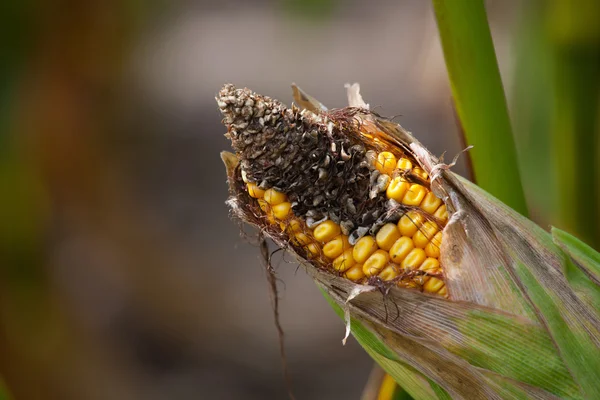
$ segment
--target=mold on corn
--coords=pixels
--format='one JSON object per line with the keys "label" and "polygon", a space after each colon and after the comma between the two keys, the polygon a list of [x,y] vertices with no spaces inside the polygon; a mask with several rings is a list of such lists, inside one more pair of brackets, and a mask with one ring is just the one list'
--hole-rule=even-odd
{"label": "mold on corn", "polygon": [[286,236],[289,243],[304,254],[314,265],[358,283],[372,283],[382,282],[446,296],[447,291],[443,278],[443,267],[440,263],[440,248],[443,238],[443,229],[448,219],[446,205],[430,190],[428,174],[408,152],[379,142],[371,127],[351,124],[351,110],[318,113],[286,107],[274,100],[227,84],[219,93],[217,101],[238,159],[240,183],[264,224]]}

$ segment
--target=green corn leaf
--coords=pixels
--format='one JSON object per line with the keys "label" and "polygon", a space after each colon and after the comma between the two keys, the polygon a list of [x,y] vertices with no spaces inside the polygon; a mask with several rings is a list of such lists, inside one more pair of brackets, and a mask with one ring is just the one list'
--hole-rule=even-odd
{"label": "green corn leaf", "polygon": [[468,144],[474,146],[470,153],[477,183],[521,214],[527,215],[527,209],[519,172],[516,151],[505,97],[486,14],[483,0],[432,0],[456,109]]}

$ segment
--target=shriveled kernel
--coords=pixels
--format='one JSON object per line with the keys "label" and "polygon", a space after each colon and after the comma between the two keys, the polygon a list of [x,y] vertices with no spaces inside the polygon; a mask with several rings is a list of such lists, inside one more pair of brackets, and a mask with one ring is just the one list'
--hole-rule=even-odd
{"label": "shriveled kernel", "polygon": [[242,169],[241,171],[241,175],[243,182],[247,184],[248,183],[250,182],[248,181],[246,172]]}
{"label": "shriveled kernel", "polygon": [[271,205],[276,205],[281,203],[285,201],[287,201],[287,196],[284,194],[275,190],[276,189],[269,189],[264,192],[264,199]]}
{"label": "shriveled kernel", "polygon": [[389,261],[389,253],[386,251],[380,249],[375,252],[367,259],[363,265],[363,271],[366,276],[372,276],[377,274],[386,266]]}
{"label": "shriveled kernel", "polygon": [[406,257],[401,263],[401,267],[405,269],[418,269],[419,267],[425,260],[427,258],[424,250],[420,248],[414,248]]}
{"label": "shriveled kernel", "polygon": [[381,279],[385,281],[389,281],[393,279],[398,276],[398,273],[397,266],[393,264],[388,264],[378,275]]}
{"label": "shriveled kernel", "polygon": [[270,210],[270,205],[263,199],[261,198],[257,200],[259,206],[263,212],[268,213]]}
{"label": "shriveled kernel", "polygon": [[425,271],[429,273],[438,273],[440,270],[440,264],[438,260],[434,258],[429,257],[420,265],[419,270]]}
{"label": "shriveled kernel", "polygon": [[396,169],[406,170],[411,170],[412,168],[412,162],[406,158],[400,158],[398,161]]}
{"label": "shriveled kernel", "polygon": [[397,202],[401,202],[407,191],[410,187],[410,183],[406,181],[403,177],[398,176],[398,177],[393,178],[388,187],[386,193],[387,197],[396,200]]}
{"label": "shriveled kernel", "polygon": [[417,206],[421,203],[428,191],[426,188],[419,184],[412,184],[406,193],[401,202],[406,205]]}
{"label": "shriveled kernel", "polygon": [[298,244],[302,246],[304,246],[310,243],[311,243],[311,239],[305,234],[301,232],[295,234],[295,239]]}
{"label": "shriveled kernel", "polygon": [[328,220],[321,223],[314,229],[313,234],[315,239],[323,243],[327,242],[331,240],[342,233],[339,225],[330,220]]}
{"label": "shriveled kernel", "polygon": [[395,155],[390,152],[385,151],[378,154],[376,163],[376,167],[380,172],[384,174],[391,175],[396,167],[397,161]]}
{"label": "shriveled kernel", "polygon": [[352,256],[352,249],[347,249],[338,257],[333,261],[333,268],[338,271],[343,272],[350,268],[356,263]]}
{"label": "shriveled kernel", "polygon": [[287,202],[284,202],[279,204],[272,206],[272,211],[274,216],[278,219],[282,220],[286,218],[290,214],[291,208],[291,203]]}
{"label": "shriveled kernel", "polygon": [[386,250],[390,250],[393,245],[401,236],[398,228],[395,224],[391,223],[387,223],[380,228],[376,235],[376,240],[377,244],[381,249]]}
{"label": "shriveled kernel", "polygon": [[412,239],[406,236],[402,236],[401,238],[396,241],[392,247],[389,252],[391,257],[391,260],[396,263],[400,264],[404,259],[412,250],[415,247]]}
{"label": "shriveled kernel", "polygon": [[404,236],[412,237],[416,233],[423,223],[425,219],[422,214],[415,211],[409,211],[401,217],[397,225],[401,234]]}
{"label": "shriveled kernel", "polygon": [[353,250],[353,256],[355,260],[359,263],[364,263],[370,255],[374,253],[378,248],[376,241],[372,236],[364,236],[355,243]]}
{"label": "shriveled kernel", "polygon": [[425,247],[426,256],[434,258],[439,258],[440,256],[440,249],[442,238],[442,232],[438,232],[432,239]]}
{"label": "shriveled kernel", "polygon": [[363,265],[361,264],[356,264],[352,266],[352,267],[345,271],[344,276],[345,277],[355,282],[360,280],[365,277],[365,275],[363,271]]}
{"label": "shriveled kernel", "polygon": [[300,220],[298,219],[292,219],[287,222],[287,228],[288,232],[300,232],[303,230],[303,226]]}
{"label": "shriveled kernel", "polygon": [[420,208],[430,214],[434,214],[435,212],[439,207],[442,203],[441,199],[440,199],[432,192],[428,192],[420,204]]}
{"label": "shriveled kernel", "polygon": [[436,293],[445,286],[445,283],[441,280],[437,278],[433,277],[431,277],[424,285],[423,287],[424,291],[431,293]]}
{"label": "shriveled kernel", "polygon": [[335,258],[339,256],[347,249],[351,247],[348,241],[348,237],[345,235],[340,235],[328,242],[323,246],[323,254],[327,257],[331,259]]}
{"label": "shriveled kernel", "polygon": [[427,180],[428,176],[427,172],[426,172],[422,169],[419,167],[415,167],[412,171],[412,173],[420,177],[425,180]]}
{"label": "shriveled kernel", "polygon": [[415,247],[425,248],[428,243],[433,239],[434,235],[438,232],[439,228],[435,223],[431,221],[426,221],[421,227],[418,232],[414,233],[413,239]]}
{"label": "shriveled kernel", "polygon": [[315,243],[311,243],[304,247],[307,251],[311,253],[312,256],[316,256],[320,254],[320,250],[319,246]]}
{"label": "shriveled kernel", "polygon": [[448,219],[448,215],[446,206],[447,205],[443,204],[435,211],[434,216],[440,220],[445,223]]}
{"label": "shriveled kernel", "polygon": [[265,193],[265,190],[261,189],[254,183],[248,183],[247,186],[248,192],[251,197],[256,198],[263,198]]}

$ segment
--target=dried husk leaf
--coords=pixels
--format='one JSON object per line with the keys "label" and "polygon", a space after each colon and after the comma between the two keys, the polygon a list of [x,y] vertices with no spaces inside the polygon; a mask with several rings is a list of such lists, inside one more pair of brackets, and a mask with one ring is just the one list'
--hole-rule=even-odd
{"label": "dried husk leaf", "polygon": [[[383,119],[363,108],[356,117],[374,123],[394,140],[396,145],[410,151],[432,178],[431,188],[444,201],[452,215],[445,229],[441,253],[449,299],[406,289],[392,288],[384,294],[376,290],[365,290],[352,282],[317,268],[304,259],[282,236],[265,229],[246,208],[249,200],[246,193],[234,184],[238,168],[230,153],[224,156],[228,172],[231,196],[228,202],[234,214],[242,220],[259,227],[279,245],[297,255],[307,271],[324,293],[338,314],[350,316],[351,332],[372,357],[416,399],[444,398],[467,399],[540,398],[600,398],[600,320],[597,291],[598,266],[593,264],[593,254],[562,240],[556,245],[549,234],[476,186],[453,173],[398,124]],[[356,86],[348,96],[363,103]],[[313,105],[321,104],[310,98]]]}

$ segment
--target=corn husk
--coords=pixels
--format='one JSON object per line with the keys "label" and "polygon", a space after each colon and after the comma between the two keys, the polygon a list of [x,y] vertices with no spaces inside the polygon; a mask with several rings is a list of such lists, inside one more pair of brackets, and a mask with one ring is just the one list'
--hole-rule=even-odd
{"label": "corn husk", "polygon": [[[600,399],[600,255],[571,236],[558,230],[548,233],[473,184],[450,171],[450,166],[441,162],[399,125],[371,113],[359,93],[357,85],[347,86],[350,106],[362,108],[359,117],[373,122],[402,148],[409,149],[430,177],[433,192],[445,201],[451,216],[444,230],[441,257],[449,298],[394,287],[384,293],[377,288],[358,284],[317,268],[302,259],[308,274],[312,277],[336,312],[347,321],[348,330],[376,362],[415,399],[551,399],[555,398]],[[245,209],[245,200],[236,187],[231,185],[230,205],[235,215],[249,223],[259,225]],[[320,103],[296,88],[297,103],[314,112],[326,109]],[[223,154],[230,178],[236,173],[237,161],[232,153]],[[294,250],[279,237],[271,237],[281,246]]]}

